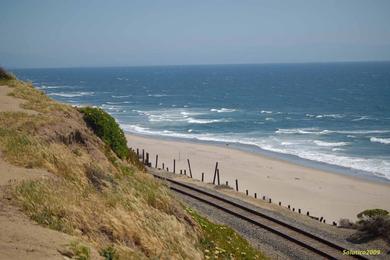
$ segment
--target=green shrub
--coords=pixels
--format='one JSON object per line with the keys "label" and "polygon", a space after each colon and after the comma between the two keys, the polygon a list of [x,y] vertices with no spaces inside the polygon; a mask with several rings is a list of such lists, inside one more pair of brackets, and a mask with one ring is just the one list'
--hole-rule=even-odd
{"label": "green shrub", "polygon": [[384,216],[388,215],[390,213],[386,210],[380,209],[367,209],[369,210],[365,210],[359,213],[357,216],[359,219],[368,218],[370,218]]}
{"label": "green shrub", "polygon": [[84,119],[87,124],[95,133],[98,136],[110,147],[119,158],[123,159],[127,159],[129,156],[129,150],[127,146],[127,141],[123,131],[116,122],[114,118],[100,108],[85,107],[78,110],[84,114]]}
{"label": "green shrub", "polygon": [[357,232],[351,235],[348,240],[355,243],[365,243],[374,239],[381,238],[389,243],[390,243],[390,216],[388,211],[381,209],[370,209],[362,212],[357,215],[358,219],[359,219],[356,224]]}
{"label": "green shrub", "polygon": [[110,246],[109,246],[105,248],[101,251],[101,257],[102,255],[105,259],[106,260],[118,260],[119,258],[119,257],[114,247]]}
{"label": "green shrub", "polygon": [[0,80],[10,80],[15,79],[15,76],[11,73],[5,70],[4,68],[0,67]]}
{"label": "green shrub", "polygon": [[82,260],[89,260],[90,258],[90,249],[86,246],[77,241],[73,241],[70,245],[71,249],[72,250],[74,255],[73,259]]}

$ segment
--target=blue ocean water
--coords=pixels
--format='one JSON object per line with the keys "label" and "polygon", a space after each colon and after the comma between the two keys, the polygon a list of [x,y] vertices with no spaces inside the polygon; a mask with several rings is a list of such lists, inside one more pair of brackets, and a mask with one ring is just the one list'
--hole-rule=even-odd
{"label": "blue ocean water", "polygon": [[259,147],[264,150],[343,167],[370,175],[390,179],[390,62],[376,63],[283,64],[251,65],[225,65],[95,68],[46,69],[21,69],[13,71],[19,78],[32,81],[34,85],[55,99],[75,105],[94,105],[102,108],[114,116],[126,131],[134,133],[228,143]]}

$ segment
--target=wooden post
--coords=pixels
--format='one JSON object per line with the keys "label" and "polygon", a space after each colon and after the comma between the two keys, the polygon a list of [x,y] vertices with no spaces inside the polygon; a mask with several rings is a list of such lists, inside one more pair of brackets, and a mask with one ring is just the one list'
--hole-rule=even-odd
{"label": "wooden post", "polygon": [[146,156],[146,165],[150,166],[149,165],[149,154],[147,151]]}
{"label": "wooden post", "polygon": [[201,181],[204,182],[204,172],[202,172],[202,174]]}
{"label": "wooden post", "polygon": [[291,209],[295,212],[295,208]]}
{"label": "wooden post", "polygon": [[137,157],[139,160],[140,155],[139,157],[140,154],[139,153],[139,148],[137,148]]}
{"label": "wooden post", "polygon": [[270,197],[269,199],[269,203],[272,203],[272,201]]}
{"label": "wooden post", "polygon": [[257,198],[257,193],[254,193],[254,198]]}
{"label": "wooden post", "polygon": [[226,186],[229,186],[228,181],[226,181]]}
{"label": "wooden post", "polygon": [[156,154],[155,167],[156,169],[158,166],[158,154]]}
{"label": "wooden post", "polygon": [[333,226],[337,226],[337,224],[334,220],[333,222]]}
{"label": "wooden post", "polygon": [[263,200],[265,200],[265,196],[263,196]]}
{"label": "wooden post", "polygon": [[288,209],[290,209],[290,205],[288,205]]}
{"label": "wooden post", "polygon": [[180,172],[181,176],[183,173],[183,171],[181,169]]}
{"label": "wooden post", "polygon": [[162,163],[162,167],[163,171],[165,169],[165,165],[166,164]]}
{"label": "wooden post", "polygon": [[236,191],[240,190],[238,188],[238,179],[235,180]]}
{"label": "wooden post", "polygon": [[142,151],[142,162],[145,163],[145,153],[143,148]]}
{"label": "wooden post", "polygon": [[218,166],[218,162],[216,162],[216,164],[213,178],[213,184],[215,184],[217,172]]}
{"label": "wooden post", "polygon": [[217,169],[217,180],[219,186],[220,184],[220,178],[219,169]]}
{"label": "wooden post", "polygon": [[187,175],[186,172],[185,168],[184,171],[184,175]]}
{"label": "wooden post", "polygon": [[279,206],[281,206],[281,202],[279,202]]}
{"label": "wooden post", "polygon": [[191,160],[187,159],[189,170],[190,178],[192,178],[192,173],[191,168],[190,161]]}
{"label": "wooden post", "polygon": [[298,209],[298,213],[301,214],[301,209]]}
{"label": "wooden post", "polygon": [[319,221],[322,222],[323,218],[322,215]]}
{"label": "wooden post", "polygon": [[176,165],[176,161],[174,158],[173,163],[173,173],[175,173]]}
{"label": "wooden post", "polygon": [[169,168],[167,166],[166,171],[169,172]]}
{"label": "wooden post", "polygon": [[248,197],[248,190],[246,188],[246,194]]}
{"label": "wooden post", "polygon": [[310,216],[310,214],[308,210],[306,214],[308,216]]}

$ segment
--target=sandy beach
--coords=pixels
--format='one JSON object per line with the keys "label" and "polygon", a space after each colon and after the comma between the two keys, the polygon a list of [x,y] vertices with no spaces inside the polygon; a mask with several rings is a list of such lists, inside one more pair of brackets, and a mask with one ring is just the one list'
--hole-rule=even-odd
{"label": "sandy beach", "polygon": [[190,159],[193,177],[197,179],[201,179],[201,173],[205,172],[205,182],[212,182],[215,164],[218,160],[222,184],[228,181],[232,187],[235,179],[239,179],[239,187],[242,192],[248,189],[251,196],[256,192],[259,197],[265,196],[275,202],[281,201],[284,206],[289,204],[293,207],[302,209],[303,213],[309,210],[311,215],[324,217],[328,223],[344,218],[355,219],[357,214],[363,210],[371,208],[382,208],[390,211],[390,184],[356,178],[330,172],[327,172],[256,154],[216,145],[158,139],[153,137],[148,137],[126,134],[129,146],[133,148],[145,149],[149,154],[154,167],[155,155],[159,154],[159,168],[163,163],[173,171],[173,159],[176,159],[176,172],[186,169],[188,173],[187,159]]}

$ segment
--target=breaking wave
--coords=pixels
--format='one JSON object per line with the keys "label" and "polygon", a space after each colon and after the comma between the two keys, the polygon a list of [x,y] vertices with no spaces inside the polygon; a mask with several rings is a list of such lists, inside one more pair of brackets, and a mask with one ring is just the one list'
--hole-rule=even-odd
{"label": "breaking wave", "polygon": [[232,109],[226,108],[216,109],[214,108],[209,110],[212,112],[223,113],[235,112],[236,110],[237,109]]}
{"label": "breaking wave", "polygon": [[371,142],[378,143],[386,144],[390,144],[390,138],[385,138],[371,137],[370,140]]}
{"label": "breaking wave", "polygon": [[326,142],[318,140],[314,140],[313,142],[317,145],[319,146],[328,147],[332,147],[345,146],[349,144],[348,142]]}
{"label": "breaking wave", "polygon": [[63,92],[59,92],[57,93],[51,93],[47,95],[51,96],[68,97],[75,97],[88,96],[92,96],[96,93],[92,92],[66,92],[68,93]]}

